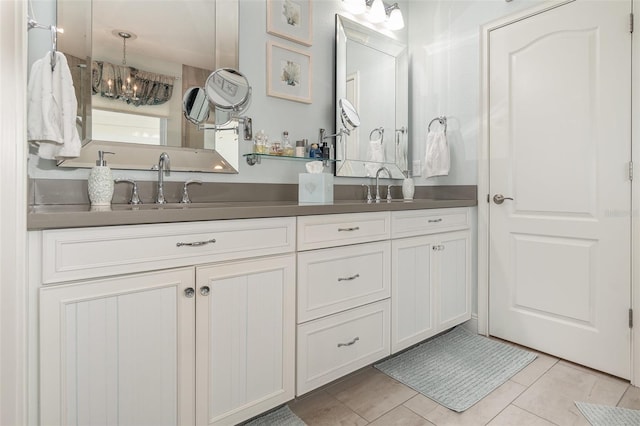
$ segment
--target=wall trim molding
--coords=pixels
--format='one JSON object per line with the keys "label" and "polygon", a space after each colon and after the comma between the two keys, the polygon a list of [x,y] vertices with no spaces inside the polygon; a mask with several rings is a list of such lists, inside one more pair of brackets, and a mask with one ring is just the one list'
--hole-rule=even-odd
{"label": "wall trim molding", "polygon": [[22,0],[0,1],[0,49],[3,53],[0,57],[0,96],[5,102],[0,103],[0,142],[2,146],[0,153],[0,209],[0,378],[0,424],[13,425],[26,424],[27,414],[27,301],[26,206],[27,180],[26,173],[27,155],[26,132],[26,99],[27,73],[26,42],[27,38],[26,19],[26,2]]}

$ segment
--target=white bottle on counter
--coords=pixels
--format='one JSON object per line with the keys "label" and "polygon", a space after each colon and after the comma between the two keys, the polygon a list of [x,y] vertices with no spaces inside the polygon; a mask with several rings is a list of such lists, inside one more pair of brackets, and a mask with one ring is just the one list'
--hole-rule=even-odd
{"label": "white bottle on counter", "polygon": [[88,194],[92,206],[110,206],[114,191],[114,183],[111,170],[104,159],[104,154],[115,154],[111,152],[98,151],[98,159],[96,162],[96,166],[91,169],[88,180]]}
{"label": "white bottle on counter", "polygon": [[406,176],[402,184],[402,189],[403,199],[406,200],[412,200],[414,197],[415,189],[415,185],[412,177],[409,171],[405,171],[405,176]]}

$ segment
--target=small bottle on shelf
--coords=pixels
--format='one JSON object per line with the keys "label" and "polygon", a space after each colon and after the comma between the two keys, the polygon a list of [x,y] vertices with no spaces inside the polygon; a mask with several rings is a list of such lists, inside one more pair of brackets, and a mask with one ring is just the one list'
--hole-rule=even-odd
{"label": "small bottle on shelf", "polygon": [[309,151],[309,158],[313,158],[320,159],[322,158],[322,153],[317,143],[311,143]]}
{"label": "small bottle on shelf", "polygon": [[264,132],[264,130],[260,130],[256,133],[254,141],[254,153],[263,154],[266,152],[265,146],[266,144],[266,136]]}
{"label": "small bottle on shelf", "polygon": [[322,152],[321,156],[323,160],[326,160],[330,159],[330,149],[329,145],[327,141],[323,141],[322,143],[321,152]]}
{"label": "small bottle on shelf", "polygon": [[290,142],[289,137],[288,131],[284,131],[283,134],[282,147],[282,151],[283,149],[282,155],[287,156],[294,156],[294,148]]}
{"label": "small bottle on shelf", "polygon": [[305,157],[305,141],[303,140],[298,140],[297,142],[296,140],[295,155],[297,157]]}

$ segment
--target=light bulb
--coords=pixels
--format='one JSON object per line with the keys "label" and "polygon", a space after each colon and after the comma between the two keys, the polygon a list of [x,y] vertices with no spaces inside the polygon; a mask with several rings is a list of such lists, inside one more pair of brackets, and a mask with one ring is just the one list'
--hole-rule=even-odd
{"label": "light bulb", "polygon": [[369,11],[367,16],[369,21],[373,23],[379,23],[383,22],[386,18],[385,8],[382,0],[374,0],[370,7]]}
{"label": "light bulb", "polygon": [[355,15],[363,14],[366,10],[366,0],[343,0],[344,5],[347,10],[351,13]]}
{"label": "light bulb", "polygon": [[401,10],[396,6],[390,13],[387,21],[387,25],[389,29],[394,30],[400,30],[405,26]]}

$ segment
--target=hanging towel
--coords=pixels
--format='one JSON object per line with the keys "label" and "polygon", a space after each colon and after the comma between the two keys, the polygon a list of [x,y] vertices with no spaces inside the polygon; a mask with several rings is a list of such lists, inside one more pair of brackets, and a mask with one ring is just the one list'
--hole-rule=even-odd
{"label": "hanging towel", "polygon": [[427,178],[437,176],[444,176],[448,175],[450,168],[450,153],[448,143],[444,129],[439,129],[437,130],[428,132],[426,144],[424,168],[424,177]]}
{"label": "hanging towel", "polygon": [[81,143],[76,126],[77,108],[77,103],[71,75],[65,56],[59,52],[54,52],[55,58],[55,69],[51,69],[51,58],[52,52],[48,52],[44,57],[33,64],[28,85],[28,104],[27,135],[28,141],[38,144],[38,155],[42,158],[60,160],[79,156],[81,148]]}
{"label": "hanging towel", "polygon": [[373,132],[371,133],[367,152],[367,156],[365,165],[366,173],[368,177],[375,177],[377,170],[382,166],[385,161],[385,154],[383,141],[383,137],[381,132]]}

